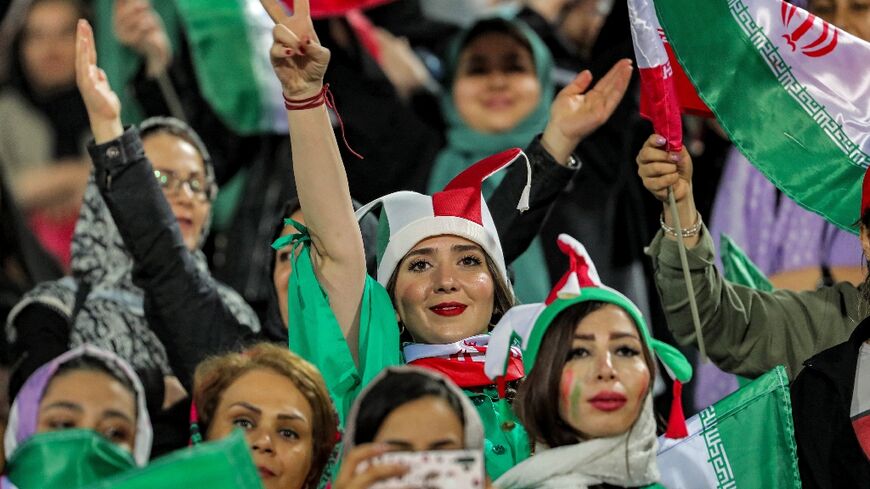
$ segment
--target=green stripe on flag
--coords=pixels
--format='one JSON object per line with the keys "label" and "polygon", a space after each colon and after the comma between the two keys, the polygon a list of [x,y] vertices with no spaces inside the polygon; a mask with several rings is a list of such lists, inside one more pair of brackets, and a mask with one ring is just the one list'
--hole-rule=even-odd
{"label": "green stripe on flag", "polygon": [[688,420],[689,436],[680,440],[659,439],[660,446],[657,458],[662,476],[661,483],[670,489],[707,489],[768,488],[797,489],[801,487],[797,459],[797,453],[788,380],[784,367],[778,366]]}
{"label": "green stripe on flag", "polygon": [[[267,129],[266,115],[260,92],[263,85],[258,77],[259,70],[255,68],[255,55],[262,54],[254,44],[245,10],[245,0],[184,0],[177,3],[192,54],[198,83],[204,97],[225,124],[241,134],[251,134]],[[260,75],[274,77],[272,72]]]}
{"label": "green stripe on flag", "polygon": [[[711,109],[736,146],[765,176],[794,201],[842,228],[857,233],[854,225],[858,218],[864,169],[856,165],[783,86],[761,54],[763,49],[772,60],[779,56],[775,49],[761,33],[748,38],[737,19],[752,22],[742,0],[655,0],[658,17],[679,62],[705,102]],[[806,100],[810,94],[796,90]],[[782,72],[787,74],[789,68],[783,65]],[[755,47],[754,38],[761,48]]]}

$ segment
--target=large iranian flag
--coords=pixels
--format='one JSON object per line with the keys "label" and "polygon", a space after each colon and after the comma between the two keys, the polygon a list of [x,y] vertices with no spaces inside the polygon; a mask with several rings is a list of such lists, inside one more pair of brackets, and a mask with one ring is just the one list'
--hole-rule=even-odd
{"label": "large iranian flag", "polygon": [[681,66],[731,139],[744,155],[780,189],[795,201],[841,227],[852,230],[859,213],[862,177],[870,161],[870,43],[861,40],[788,3],[776,0],[629,0],[645,8],[654,8],[659,22]]}
{"label": "large iranian flag", "polygon": [[661,484],[669,489],[725,489],[760,488],[797,489],[801,487],[794,436],[788,380],[784,367],[778,366],[686,421],[689,437],[677,440],[660,437],[657,458],[661,474]]}
{"label": "large iranian flag", "polygon": [[139,489],[172,488],[241,489],[259,489],[263,487],[252,459],[250,450],[241,431],[237,430],[227,438],[176,451],[151,463],[145,467],[134,469],[90,485],[85,489]]}

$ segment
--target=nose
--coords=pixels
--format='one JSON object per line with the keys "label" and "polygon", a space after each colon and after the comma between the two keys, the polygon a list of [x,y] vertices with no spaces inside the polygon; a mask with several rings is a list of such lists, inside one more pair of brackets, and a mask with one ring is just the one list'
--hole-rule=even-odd
{"label": "nose", "polygon": [[439,267],[433,275],[435,292],[445,293],[456,292],[458,288],[453,272],[448,267]]}
{"label": "nose", "polygon": [[170,199],[175,202],[187,206],[192,206],[194,198],[194,193],[189,183],[187,182],[182,182],[169,195]]}
{"label": "nose", "polygon": [[596,379],[604,381],[610,381],[616,379],[616,372],[613,366],[611,353],[608,351],[603,354],[598,356],[595,363],[596,369]]}
{"label": "nose", "polygon": [[490,88],[502,88],[507,86],[507,74],[503,70],[499,69],[494,69],[489,72],[487,79]]}
{"label": "nose", "polygon": [[247,433],[251,449],[254,452],[272,453],[274,449],[271,436],[266,430],[252,430]]}

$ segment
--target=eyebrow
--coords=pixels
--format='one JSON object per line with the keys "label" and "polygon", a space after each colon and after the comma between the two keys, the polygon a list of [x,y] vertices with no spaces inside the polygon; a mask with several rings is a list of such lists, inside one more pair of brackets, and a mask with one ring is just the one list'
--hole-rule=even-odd
{"label": "eyebrow", "polygon": [[82,412],[85,410],[80,405],[70,401],[57,401],[52,403],[45,406],[44,409],[48,409],[61,408],[68,409],[80,412]]}
{"label": "eyebrow", "polygon": [[122,412],[114,409],[104,410],[103,414],[105,417],[114,418],[119,418],[124,420],[134,425],[134,419]]}
{"label": "eyebrow", "polygon": [[[458,244],[451,246],[451,252],[464,252],[473,251],[482,252],[482,248],[478,245],[472,244]],[[437,254],[436,248],[427,247],[425,248],[420,248],[410,251],[407,256],[431,256]]]}
{"label": "eyebrow", "polygon": [[[610,339],[614,340],[626,338],[631,338],[639,340],[639,336],[637,334],[633,333],[618,332],[610,334]],[[593,341],[595,339],[594,335],[588,334],[575,334],[574,339]]]}
{"label": "eyebrow", "polygon": [[[303,416],[297,413],[289,414],[283,413],[279,413],[276,417],[280,420],[296,420],[300,421],[307,422],[307,419]],[[262,415],[262,410],[244,401],[240,401],[233,404],[229,407],[239,406],[254,412],[258,415]]]}

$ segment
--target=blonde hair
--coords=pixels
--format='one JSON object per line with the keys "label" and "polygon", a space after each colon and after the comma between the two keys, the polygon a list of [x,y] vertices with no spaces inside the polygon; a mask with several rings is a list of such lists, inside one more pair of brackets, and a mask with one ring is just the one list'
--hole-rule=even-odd
{"label": "blonde hair", "polygon": [[224,391],[243,375],[254,370],[267,369],[287,378],[296,386],[309,403],[313,414],[312,429],[313,456],[311,466],[306,477],[305,487],[312,488],[316,487],[329,460],[338,436],[337,416],[323,378],[316,367],[299,356],[285,348],[268,343],[259,343],[240,353],[230,353],[209,358],[198,365],[194,377],[193,398],[202,432],[207,433]]}

